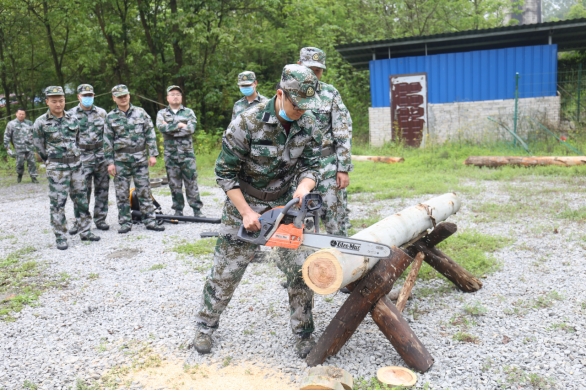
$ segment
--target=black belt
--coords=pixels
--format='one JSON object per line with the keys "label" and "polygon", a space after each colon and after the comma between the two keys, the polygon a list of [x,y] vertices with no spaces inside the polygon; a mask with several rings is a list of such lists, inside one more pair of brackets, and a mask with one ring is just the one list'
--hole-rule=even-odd
{"label": "black belt", "polygon": [[321,149],[321,157],[327,157],[332,155],[335,153],[335,149],[334,146],[331,145]]}
{"label": "black belt", "polygon": [[80,159],[79,157],[75,156],[71,157],[69,157],[59,158],[49,157],[48,162],[51,163],[67,163],[65,164],[75,163],[79,161]]}
{"label": "black belt", "polygon": [[85,144],[81,144],[80,142],[79,147],[79,148],[85,151],[89,151],[99,149],[103,147],[103,143]]}
{"label": "black belt", "polygon": [[172,140],[182,140],[187,139],[191,137],[190,135],[186,136],[179,137],[175,137],[171,134],[166,133],[162,133],[163,137],[163,139],[167,141]]}
{"label": "black belt", "polygon": [[240,189],[245,193],[261,200],[268,201],[273,201],[279,198],[289,190],[289,187],[287,186],[280,190],[275,192],[267,192],[261,191],[255,188],[250,184],[240,179],[239,178]]}
{"label": "black belt", "polygon": [[119,149],[114,152],[118,153],[134,153],[143,151],[146,149],[145,145],[141,145],[143,146],[132,147],[128,147]]}

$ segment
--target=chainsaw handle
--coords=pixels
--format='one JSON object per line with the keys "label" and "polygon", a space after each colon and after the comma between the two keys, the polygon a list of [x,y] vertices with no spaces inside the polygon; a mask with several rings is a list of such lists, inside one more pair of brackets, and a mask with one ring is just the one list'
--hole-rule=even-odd
{"label": "chainsaw handle", "polygon": [[307,212],[318,210],[322,207],[323,201],[321,195],[317,193],[307,193],[303,199],[302,205],[298,214],[294,220],[294,226],[297,228],[302,228]]}

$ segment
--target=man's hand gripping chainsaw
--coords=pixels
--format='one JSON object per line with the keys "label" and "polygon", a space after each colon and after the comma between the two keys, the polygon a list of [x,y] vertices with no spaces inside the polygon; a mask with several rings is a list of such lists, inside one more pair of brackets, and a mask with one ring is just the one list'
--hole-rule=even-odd
{"label": "man's hand gripping chainsaw", "polygon": [[301,247],[307,247],[313,249],[334,248],[344,253],[368,257],[381,258],[389,257],[391,253],[391,247],[379,243],[333,235],[319,234],[319,211],[322,205],[322,197],[318,194],[311,193],[304,196],[301,209],[292,209],[293,206],[299,203],[299,198],[294,198],[283,207],[276,207],[262,214],[260,218],[261,230],[257,232],[249,232],[241,225],[238,234],[238,238],[249,243],[271,247],[281,247],[295,250]]}

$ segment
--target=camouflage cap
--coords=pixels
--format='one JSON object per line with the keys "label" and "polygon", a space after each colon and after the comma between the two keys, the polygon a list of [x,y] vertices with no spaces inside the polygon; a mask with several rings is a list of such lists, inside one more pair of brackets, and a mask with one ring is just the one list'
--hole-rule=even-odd
{"label": "camouflage cap", "polygon": [[320,99],[317,93],[319,89],[319,83],[317,78],[312,70],[305,66],[296,64],[289,64],[284,67],[279,85],[281,89],[287,92],[297,107],[304,110],[314,110],[319,108],[320,104]]}
{"label": "camouflage cap", "polygon": [[253,84],[256,79],[255,73],[251,71],[244,71],[238,75],[238,85],[241,86],[247,86]]}
{"label": "camouflage cap", "polygon": [[94,91],[93,86],[92,86],[88,84],[82,84],[77,87],[77,93],[80,94],[94,94]]}
{"label": "camouflage cap", "polygon": [[50,86],[45,89],[45,93],[46,97],[53,96],[64,96],[65,94],[63,88],[60,86]]}
{"label": "camouflage cap", "polygon": [[170,86],[166,89],[167,93],[168,93],[173,90],[177,90],[182,93],[182,89],[178,86],[176,85],[172,85]]}
{"label": "camouflage cap", "polygon": [[113,87],[111,91],[113,96],[116,97],[124,96],[129,94],[128,86],[121,84],[114,87]]}
{"label": "camouflage cap", "polygon": [[303,47],[300,52],[300,63],[305,66],[310,67],[318,67],[326,70],[326,64],[325,66],[326,58],[325,52],[318,48],[312,47]]}

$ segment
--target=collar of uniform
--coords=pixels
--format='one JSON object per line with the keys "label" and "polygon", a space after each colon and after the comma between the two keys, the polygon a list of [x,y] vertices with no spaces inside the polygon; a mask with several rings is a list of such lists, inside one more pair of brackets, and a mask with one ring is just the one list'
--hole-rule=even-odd
{"label": "collar of uniform", "polygon": [[[58,119],[56,120],[60,119],[56,117],[52,115],[52,114],[49,109],[47,112],[47,119]],[[63,114],[65,114],[60,118],[64,118],[69,119],[70,117],[69,113],[68,112],[64,110]]]}
{"label": "collar of uniform", "polygon": [[261,117],[262,121],[266,123],[273,124],[279,123],[279,122],[276,116],[275,105],[276,100],[276,96],[273,97],[273,98],[268,101],[264,109],[261,113]]}
{"label": "collar of uniform", "polygon": [[[184,109],[185,107],[182,105],[180,105],[179,109],[176,111],[178,112]],[[172,110],[170,106],[167,106],[167,111],[173,112],[172,111]]]}
{"label": "collar of uniform", "polygon": [[[130,102],[128,110],[126,112],[126,116],[128,116],[131,112],[134,107]],[[119,113],[125,113],[122,110],[121,111],[117,105],[116,108],[115,107],[114,112]]]}
{"label": "collar of uniform", "polygon": [[[76,106],[78,112],[88,111],[89,110],[86,110],[81,107],[81,103]],[[96,106],[94,105],[93,104],[89,111],[97,111],[96,110]]]}

